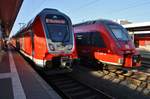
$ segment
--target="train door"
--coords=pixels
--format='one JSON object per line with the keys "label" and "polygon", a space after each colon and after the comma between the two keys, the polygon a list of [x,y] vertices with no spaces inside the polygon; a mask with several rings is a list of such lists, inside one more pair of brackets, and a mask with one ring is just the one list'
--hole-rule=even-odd
{"label": "train door", "polygon": [[91,49],[90,44],[90,33],[77,33],[76,36],[77,50],[79,57],[85,57],[83,58],[87,57],[85,58],[91,57],[89,56],[90,52],[90,47]]}
{"label": "train door", "polygon": [[92,51],[91,55],[93,59],[99,59],[95,57],[99,57],[100,52],[101,53],[104,53],[105,55],[106,51],[107,53],[106,48],[107,50],[106,45],[102,36],[100,32],[91,32],[91,53]]}
{"label": "train door", "polygon": [[106,45],[102,36],[100,32],[91,32],[91,43],[93,48],[91,49],[96,50],[98,50],[104,52],[105,52],[104,49],[105,51]]}
{"label": "train door", "polygon": [[22,49],[24,52],[25,48],[25,43],[24,45],[25,41],[24,37],[25,37],[23,32],[22,34]]}

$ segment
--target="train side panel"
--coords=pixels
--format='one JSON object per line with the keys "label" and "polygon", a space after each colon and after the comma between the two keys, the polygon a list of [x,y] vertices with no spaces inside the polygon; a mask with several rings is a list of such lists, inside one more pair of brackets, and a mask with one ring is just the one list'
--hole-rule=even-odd
{"label": "train side panel", "polygon": [[77,51],[80,58],[87,59],[96,59],[96,60],[101,62],[104,64],[120,66],[127,67],[137,67],[141,66],[140,56],[138,52],[136,51],[135,46],[134,46],[132,41],[123,27],[118,24],[111,21],[105,20],[99,21],[99,19],[96,23],[96,21],[91,21],[74,25],[74,29],[76,37],[77,44]]}
{"label": "train side panel", "polygon": [[[79,32],[76,35],[76,36],[80,34],[80,31],[83,36],[85,33],[85,37],[87,41],[84,41],[83,43],[85,44],[77,44],[77,48],[78,54],[80,57],[85,57],[89,59],[93,59],[92,60],[96,59],[104,63],[109,63],[117,65],[123,65],[120,63],[118,63],[118,60],[122,58],[123,56],[121,57],[120,55],[116,55],[116,52],[119,53],[116,49],[116,44],[113,42],[115,42],[107,32],[107,31],[104,26],[100,25],[94,25],[96,24],[92,25],[82,26],[78,28],[74,28],[76,29],[75,32]],[[78,42],[77,40],[77,43],[82,43],[82,42]],[[86,31],[92,31],[90,32],[86,33],[88,32]],[[91,46],[91,43],[95,43],[93,44]],[[80,37],[79,39],[81,39]],[[81,28],[83,29],[80,29]]]}
{"label": "train side panel", "polygon": [[31,56],[32,52],[32,46],[31,39],[30,32],[26,32],[28,33],[25,33],[24,38],[24,52],[29,56]]}
{"label": "train side panel", "polygon": [[[74,35],[72,31],[72,24],[70,18],[66,15],[55,9],[44,9],[33,19],[29,21],[26,25],[22,27],[14,37],[18,43],[19,45],[20,50],[24,55],[32,60],[36,65],[45,69],[52,70],[53,70],[56,72],[68,72],[72,71],[72,69],[73,61],[77,59],[77,55],[75,46]],[[58,69],[59,67],[59,71]]]}
{"label": "train side panel", "polygon": [[46,39],[43,28],[40,18],[38,18],[33,25],[32,31],[33,33],[33,39],[34,37],[33,41],[34,39],[33,44],[34,47],[33,50],[34,51],[33,54],[34,52],[33,57],[35,62],[41,66],[45,65],[43,63],[43,62],[45,55],[45,53],[49,52],[48,51],[46,41]]}

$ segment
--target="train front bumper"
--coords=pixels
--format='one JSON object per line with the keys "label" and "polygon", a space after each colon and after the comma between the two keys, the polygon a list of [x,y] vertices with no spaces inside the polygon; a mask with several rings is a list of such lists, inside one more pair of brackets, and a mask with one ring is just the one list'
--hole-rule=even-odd
{"label": "train front bumper", "polygon": [[131,66],[136,67],[140,67],[141,65],[141,56],[139,55],[135,55],[132,57],[132,61],[133,65]]}
{"label": "train front bumper", "polygon": [[136,67],[140,67],[141,65],[141,56],[139,55],[125,55],[124,63],[124,67],[131,68]]}

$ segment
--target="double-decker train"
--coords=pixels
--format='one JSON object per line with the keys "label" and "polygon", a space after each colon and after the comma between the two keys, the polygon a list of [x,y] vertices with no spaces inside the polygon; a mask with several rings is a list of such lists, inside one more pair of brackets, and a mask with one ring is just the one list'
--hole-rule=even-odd
{"label": "double-decker train", "polygon": [[131,67],[137,67],[141,66],[141,61],[139,52],[136,50],[134,45],[125,28],[124,29],[121,25],[109,20],[99,19],[101,20],[88,21],[83,23],[77,24],[74,25],[74,30],[76,41],[77,52],[80,59],[84,59],[91,61],[96,61],[99,63],[101,63],[107,65],[112,65],[126,67],[130,68]]}
{"label": "double-decker train", "polygon": [[11,41],[14,46],[22,52],[20,53],[22,53],[33,61],[36,65],[40,67],[45,68],[62,71],[67,72],[71,71],[72,69],[72,64],[75,59],[77,59],[77,54],[76,54],[74,37],[72,25],[70,18],[68,16],[61,12],[56,9],[49,9],[47,8],[43,10],[33,19],[26,25],[22,27],[22,29],[13,36]]}

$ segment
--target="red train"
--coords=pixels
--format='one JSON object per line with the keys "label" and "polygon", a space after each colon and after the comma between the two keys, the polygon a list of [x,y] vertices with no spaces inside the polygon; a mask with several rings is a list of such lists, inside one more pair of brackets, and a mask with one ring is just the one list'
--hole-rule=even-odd
{"label": "red train", "polygon": [[121,66],[126,67],[137,67],[141,66],[141,61],[139,52],[136,50],[134,45],[126,30],[121,25],[116,23],[112,21],[106,20],[97,20],[93,21],[90,21],[74,25],[74,30],[75,34],[77,51],[79,58],[84,59],[88,59],[90,60],[99,62],[108,66],[109,65]]}
{"label": "red train", "polygon": [[25,26],[15,35],[13,36],[12,41],[13,45],[18,49],[26,56],[32,60],[38,66],[43,68],[54,69],[52,70],[58,69],[66,72],[72,70],[72,64],[75,59],[77,59],[77,54],[76,54],[74,37],[72,25],[71,21],[69,17],[63,13],[55,9],[44,9],[33,19]]}

